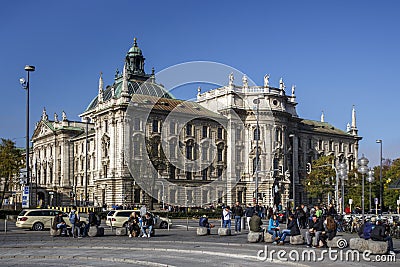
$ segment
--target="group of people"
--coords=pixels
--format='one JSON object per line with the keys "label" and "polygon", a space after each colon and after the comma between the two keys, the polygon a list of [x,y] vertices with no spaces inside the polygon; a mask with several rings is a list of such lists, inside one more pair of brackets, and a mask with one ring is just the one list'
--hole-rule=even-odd
{"label": "group of people", "polygon": [[59,212],[53,219],[52,229],[55,230],[61,229],[61,234],[67,236],[71,236],[75,238],[80,238],[88,236],[88,233],[91,226],[96,226],[100,225],[100,220],[93,211],[87,211],[88,217],[88,221],[84,223],[81,221],[81,217],[78,212],[76,206],[73,206],[72,209],[68,215],[68,219],[71,226],[70,230],[63,217],[63,213]]}
{"label": "group of people", "polygon": [[135,237],[139,237],[140,236],[150,238],[153,233],[154,223],[154,219],[150,212],[140,210],[141,216],[137,215],[136,212],[132,212],[128,220],[128,224],[129,238]]}
{"label": "group of people", "polygon": [[380,241],[387,242],[387,252],[390,254],[395,255],[394,251],[393,250],[393,242],[392,237],[388,234],[389,230],[389,227],[382,222],[382,220],[375,218],[377,217],[372,217],[370,221],[366,221],[360,228],[358,232],[359,237],[367,240],[370,239],[374,241]]}

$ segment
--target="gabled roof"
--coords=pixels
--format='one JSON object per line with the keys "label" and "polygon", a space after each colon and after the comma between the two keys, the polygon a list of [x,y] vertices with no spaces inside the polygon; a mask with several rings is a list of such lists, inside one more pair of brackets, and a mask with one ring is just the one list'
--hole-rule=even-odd
{"label": "gabled roof", "polygon": [[299,124],[299,128],[300,130],[311,131],[328,134],[345,135],[350,137],[354,137],[352,135],[342,130],[337,128],[330,124],[329,123],[311,120],[302,119]]}

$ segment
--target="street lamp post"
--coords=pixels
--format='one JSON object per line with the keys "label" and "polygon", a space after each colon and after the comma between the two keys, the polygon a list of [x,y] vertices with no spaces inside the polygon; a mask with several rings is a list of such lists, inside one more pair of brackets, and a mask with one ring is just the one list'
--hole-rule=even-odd
{"label": "street lamp post", "polygon": [[24,69],[27,73],[27,80],[23,79],[25,78],[20,78],[20,82],[23,88],[26,89],[27,93],[26,104],[26,163],[27,179],[27,183],[29,184],[29,188],[28,203],[30,207],[31,205],[31,192],[32,188],[30,176],[29,161],[29,97],[30,77],[30,72],[36,71],[34,66],[26,65]]}
{"label": "street lamp post", "polygon": [[371,185],[374,181],[374,172],[371,168],[368,172],[368,176],[367,180],[369,183],[369,210],[371,213],[372,207],[372,198]]}
{"label": "street lamp post", "polygon": [[346,179],[347,181],[348,175],[347,164],[343,162],[341,163],[340,163],[338,167],[339,177],[341,180],[341,213],[344,214],[344,207],[345,203],[344,192],[344,184]]}
{"label": "street lamp post", "polygon": [[90,118],[86,117],[86,127],[85,144],[85,185],[84,192],[85,196],[84,198],[85,202],[85,206],[88,206],[88,126]]}
{"label": "street lamp post", "polygon": [[365,179],[364,175],[369,172],[368,166],[369,160],[363,156],[358,161],[359,168],[358,169],[358,173],[359,171],[362,175],[362,200],[361,198],[362,206],[362,223],[366,222],[365,221],[364,206],[364,181]]}
{"label": "street lamp post", "polygon": [[375,142],[380,144],[380,188],[379,192],[380,200],[381,209],[381,213],[382,215],[383,207],[383,191],[382,174],[382,160],[383,162],[382,153],[382,147],[383,141],[381,139],[377,139],[379,140],[375,140],[377,141]]}
{"label": "street lamp post", "polygon": [[256,162],[255,175],[256,173],[255,180],[255,192],[256,204],[258,204],[258,185],[259,161],[259,146],[258,148],[260,136],[259,119],[259,108],[260,98],[257,98],[253,100],[253,103],[257,104],[256,122],[256,126],[257,136],[254,137],[257,137],[256,142]]}
{"label": "street lamp post", "polygon": [[294,155],[295,151],[294,150],[295,134],[290,134],[289,137],[292,138],[292,176],[292,184],[293,204],[293,208],[297,207],[296,206],[296,201],[295,178],[295,168]]}

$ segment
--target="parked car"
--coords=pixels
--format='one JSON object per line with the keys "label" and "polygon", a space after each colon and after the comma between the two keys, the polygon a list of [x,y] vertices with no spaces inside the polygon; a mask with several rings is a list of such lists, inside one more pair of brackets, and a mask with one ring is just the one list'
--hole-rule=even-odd
{"label": "parked car", "polygon": [[70,223],[68,218],[68,214],[58,210],[50,209],[25,209],[20,212],[17,218],[16,227],[22,228],[31,229],[35,231],[41,231],[47,228],[47,229],[51,228],[51,225],[53,221],[54,217],[60,213],[63,213],[63,217],[67,225],[70,226]]}
{"label": "parked car", "polygon": [[[117,227],[127,227],[128,225],[128,220],[132,212],[136,212],[139,216],[141,210],[111,210],[107,215],[107,219],[106,223],[108,226]],[[171,219],[165,217],[161,217],[157,215],[152,214],[153,219],[154,217],[155,223],[155,228],[165,229],[168,228],[168,224],[171,228],[172,223]]]}

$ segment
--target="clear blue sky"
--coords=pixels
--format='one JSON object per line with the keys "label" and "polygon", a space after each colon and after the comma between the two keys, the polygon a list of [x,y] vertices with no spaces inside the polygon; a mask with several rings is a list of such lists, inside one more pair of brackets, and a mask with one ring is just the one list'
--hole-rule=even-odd
{"label": "clear blue sky", "polygon": [[[400,93],[398,78],[400,74],[400,16],[400,1],[170,1],[14,1],[0,2],[0,78],[1,82],[0,115],[0,137],[15,139],[19,146],[24,146],[25,124],[25,91],[20,87],[19,78],[25,76],[24,66],[28,64],[35,65],[37,70],[31,75],[31,132],[40,118],[43,107],[47,109],[50,119],[56,111],[61,117],[61,111],[65,110],[69,119],[76,119],[97,93],[99,71],[103,72],[106,85],[112,83],[116,67],[122,69],[125,55],[136,36],[146,58],[146,69],[149,73],[153,66],[157,71],[175,64],[195,60],[206,60],[220,62],[236,68],[245,73],[258,84],[262,84],[264,73],[270,73],[272,85],[278,86],[280,77],[284,78],[286,85],[297,84],[298,115],[304,118],[319,120],[322,109],[325,114],[325,120],[342,129],[350,122],[352,105],[356,105],[359,134],[364,137],[360,144],[360,151],[370,158],[373,165],[378,164],[379,145],[375,143],[376,138],[383,139],[384,158],[399,158],[400,128],[398,116]],[[186,93],[189,98],[194,97],[195,91]]]}

